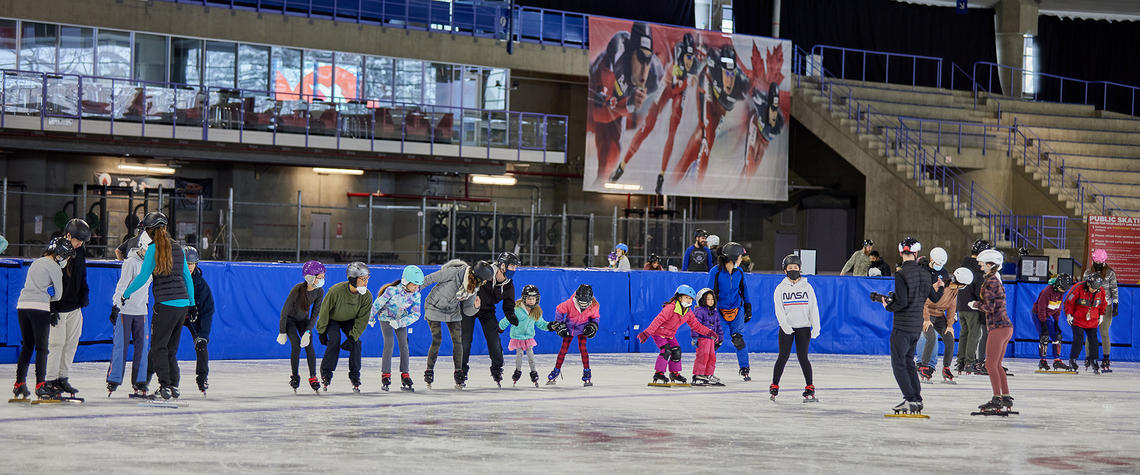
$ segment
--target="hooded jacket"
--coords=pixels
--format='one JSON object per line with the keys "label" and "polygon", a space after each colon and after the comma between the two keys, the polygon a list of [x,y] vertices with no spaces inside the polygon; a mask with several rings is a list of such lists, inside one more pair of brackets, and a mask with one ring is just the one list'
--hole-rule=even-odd
{"label": "hooded jacket", "polygon": [[448,322],[458,322],[462,320],[463,314],[474,315],[476,310],[474,306],[474,297],[478,291],[467,293],[465,283],[469,277],[467,271],[469,266],[461,260],[455,259],[446,263],[437,271],[425,276],[423,286],[435,285],[424,300],[424,319],[429,321]]}
{"label": "hooded jacket", "polygon": [[688,324],[694,333],[710,337],[717,335],[713,331],[700,323],[696,318],[692,310],[685,308],[678,302],[671,302],[666,304],[650,324],[639,334],[647,337],[652,336],[667,339],[674,338],[677,331],[682,324]]}
{"label": "hooded jacket", "polygon": [[135,249],[130,249],[121,266],[120,276],[112,300],[112,305],[119,308],[121,313],[127,315],[145,316],[148,312],[149,290],[151,279],[147,280],[140,289],[140,293],[134,295],[120,306],[120,299],[127,287],[140,272],[144,258],[139,256]]}
{"label": "hooded jacket", "polygon": [[[538,320],[532,318],[522,305],[515,305],[514,310],[515,316],[520,323],[512,327],[509,335],[512,340],[526,340],[534,338],[536,327],[544,331],[549,331],[548,322],[540,316]],[[505,317],[499,320],[499,328],[504,331],[511,324]]]}
{"label": "hooded jacket", "polygon": [[600,304],[596,299],[584,310],[579,309],[573,297],[571,297],[556,306],[556,316],[555,321],[565,323],[570,331],[571,337],[575,337],[581,334],[586,324],[592,322],[597,324],[600,318]]}

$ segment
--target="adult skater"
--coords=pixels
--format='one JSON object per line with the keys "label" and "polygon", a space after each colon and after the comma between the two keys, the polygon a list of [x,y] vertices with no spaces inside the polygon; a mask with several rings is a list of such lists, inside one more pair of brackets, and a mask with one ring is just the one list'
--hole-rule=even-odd
{"label": "adult skater", "polygon": [[188,314],[196,314],[198,310],[192,306],[195,299],[193,282],[182,247],[171,238],[167,231],[168,219],[162,212],[150,212],[142,220],[145,231],[152,242],[148,245],[139,273],[123,293],[119,304],[124,304],[131,296],[145,285],[148,280],[153,279],[152,290],[155,302],[152,320],[148,371],[157,373],[160,387],[154,395],[163,399],[179,398],[180,393],[178,389],[180,376],[177,359],[181,327]]}
{"label": "adult skater", "polygon": [[[936,349],[938,337],[933,327],[925,328],[919,339],[916,348],[916,355],[923,355],[923,359],[920,359],[916,362],[921,379],[929,383],[933,375],[934,367],[933,363],[927,365],[926,361],[933,359],[934,353],[927,353],[926,348]],[[932,281],[941,280],[945,283],[949,283],[951,279],[945,267],[948,257],[946,251],[938,246],[930,251],[929,257],[925,256],[918,259],[918,264],[931,272]],[[946,305],[945,290],[939,302],[927,302],[927,309],[932,305]],[[934,322],[937,311],[928,311],[926,317]]]}
{"label": "adult skater", "polygon": [[1067,365],[1062,361],[1061,352],[1061,334],[1059,324],[1061,317],[1065,293],[1073,284],[1071,275],[1061,274],[1052,279],[1049,283],[1039,294],[1032,308],[1033,318],[1039,334],[1039,369],[1045,371],[1051,370],[1049,364],[1046,359],[1048,347],[1052,346],[1054,359],[1052,370],[1069,371],[1076,369]]}
{"label": "adult skater", "polygon": [[50,331],[48,357],[47,378],[60,393],[68,393],[74,396],[79,391],[68,382],[69,370],[74,358],[82,331],[83,319],[82,309],[88,305],[89,289],[87,281],[86,256],[84,245],[91,237],[91,229],[84,220],[76,218],[65,224],[63,238],[68,239],[74,250],[74,256],[68,260],[68,265],[63,270],[63,288],[55,290],[62,293],[62,297],[50,304],[52,312],[59,314],[59,324],[53,325]]}
{"label": "adult skater", "polygon": [[195,247],[188,245],[185,249],[186,262],[191,273],[194,289],[194,305],[198,312],[189,315],[185,323],[194,342],[196,358],[196,383],[199,391],[205,394],[208,387],[209,360],[208,349],[209,340],[215,308],[211,290],[203,275],[202,269],[198,267],[199,253]]}
{"label": "adult skater", "polygon": [[818,302],[813,288],[806,278],[801,275],[801,258],[796,255],[788,255],[783,259],[782,264],[786,277],[776,287],[773,293],[774,309],[778,324],[778,343],[779,353],[774,366],[770,394],[773,402],[778,393],[780,381],[794,342],[798,360],[804,376],[806,386],[802,394],[805,402],[816,402],[812,368],[808,356],[810,340],[818,338],[821,329]]}
{"label": "adult skater", "polygon": [[684,251],[682,259],[682,271],[707,272],[714,263],[715,256],[707,246],[707,239],[709,235],[704,229],[699,228],[694,231],[693,244]]}
{"label": "adult skater", "polygon": [[[919,364],[920,375],[927,383],[932,380],[936,354],[937,341],[940,335],[944,346],[943,364],[941,375],[945,383],[955,383],[951,363],[954,356],[955,345],[953,324],[956,320],[956,308],[957,295],[960,290],[973,282],[973,273],[969,269],[961,268],[956,269],[950,278],[942,280],[948,284],[943,290],[941,298],[937,302],[927,301],[924,311],[926,315],[926,319],[932,321],[932,326],[924,328],[922,339],[927,343],[922,348]],[[932,278],[938,278],[937,274],[932,274]]]}
{"label": "adult skater", "polygon": [[1013,325],[1007,314],[1005,289],[1001,281],[1001,269],[1003,262],[1003,255],[998,250],[988,249],[978,254],[977,261],[985,276],[979,291],[979,300],[971,303],[970,307],[984,314],[986,324],[989,328],[986,344],[988,358],[986,363],[993,394],[991,400],[979,406],[980,410],[985,413],[1010,410],[1014,402],[1009,389],[1007,375],[1002,366],[1006,348],[1013,334]]}
{"label": "adult skater", "polygon": [[429,389],[434,380],[434,367],[442,340],[442,325],[446,325],[453,346],[454,379],[457,390],[464,387],[462,321],[465,313],[474,314],[479,305],[477,293],[481,285],[495,277],[495,270],[491,264],[482,260],[473,265],[469,265],[461,260],[455,259],[446,263],[437,271],[425,276],[423,287],[435,285],[424,300],[424,318],[428,323],[432,338],[427,357],[427,367],[424,373],[424,379]]}
{"label": "adult skater", "polygon": [[956,369],[959,374],[965,372],[969,374],[977,372],[984,374],[985,369],[979,362],[984,359],[984,349],[979,349],[979,343],[982,339],[984,322],[980,318],[979,312],[971,308],[968,304],[979,299],[978,290],[983,280],[983,276],[977,261],[978,254],[991,247],[988,241],[980,239],[973,243],[970,256],[963,258],[960,266],[969,269],[975,275],[972,283],[959,290],[957,304],[958,318],[961,328],[961,334],[959,338],[958,358]]}
{"label": "adult skater", "polygon": [[299,367],[300,350],[304,347],[309,373],[308,382],[314,391],[320,390],[320,383],[316,376],[315,350],[311,340],[311,334],[319,317],[325,294],[324,286],[326,268],[322,263],[313,260],[305,263],[302,267],[303,281],[295,285],[290,291],[282,307],[277,342],[282,345],[288,342],[291,347],[290,359],[291,369],[290,386],[296,391],[300,384]]}
{"label": "adult skater", "polygon": [[24,286],[19,295],[16,306],[19,327],[21,334],[21,342],[17,362],[16,379],[13,389],[15,399],[27,400],[31,393],[26,384],[26,377],[33,350],[36,354],[35,367],[36,386],[35,393],[39,399],[51,399],[58,396],[55,386],[45,383],[49,348],[49,334],[51,326],[59,324],[59,315],[51,310],[51,303],[62,298],[64,285],[62,269],[75,254],[70,239],[59,237],[53,239],[46,248],[41,257],[32,262],[26,276]]}
{"label": "adult skater", "polygon": [[[855,251],[845,263],[840,272],[840,276],[850,274],[856,276],[866,276],[871,266],[871,254],[873,250],[874,242],[870,239],[864,239],[860,250]],[[889,271],[882,274],[885,275],[890,275]]]}
{"label": "adult skater", "polygon": [[1078,366],[1076,360],[1087,339],[1087,348],[1085,364],[1086,371],[1091,367],[1096,375],[1100,373],[1097,360],[1099,351],[1099,346],[1097,329],[1102,320],[1108,306],[1104,280],[1099,273],[1093,273],[1084,281],[1074,286],[1069,292],[1064,304],[1064,309],[1068,322],[1072,328],[1073,340],[1071,348],[1069,364],[1075,372]]}
{"label": "adult skater", "polygon": [[1093,265],[1085,271],[1084,277],[1085,281],[1093,274],[1099,274],[1104,282],[1104,288],[1106,292],[1106,300],[1109,305],[1107,311],[1103,313],[1099,329],[1103,351],[1103,358],[1100,368],[1101,372],[1111,373],[1110,360],[1111,343],[1110,328],[1113,319],[1119,312],[1119,297],[1117,279],[1114,269],[1107,264],[1108,255],[1104,249],[1093,250],[1092,257]]}
{"label": "adult skater", "polygon": [[[360,377],[362,346],[360,340],[369,319],[373,298],[367,287],[371,272],[364,262],[351,262],[346,270],[347,281],[339,283],[331,287],[323,300],[319,314],[319,319],[315,327],[321,342],[326,348],[320,366],[322,383],[326,391],[331,383],[333,374],[338,364],[340,350],[349,351],[349,378],[355,392],[360,392]],[[341,333],[345,334],[345,341],[341,342]]]}
{"label": "adult skater", "polygon": [[871,264],[867,274],[871,276],[870,269],[878,269],[879,273],[878,276],[891,276],[891,268],[881,257],[880,253],[876,250],[872,250],[869,256]]}
{"label": "adult skater", "polygon": [[914,359],[917,340],[922,330],[933,323],[925,319],[924,308],[927,300],[937,301],[941,295],[939,291],[944,284],[940,281],[932,283],[931,274],[928,270],[920,268],[916,261],[917,255],[921,250],[921,242],[909,236],[898,243],[898,251],[903,261],[900,270],[894,274],[895,287],[891,296],[880,300],[885,309],[894,313],[892,328],[889,342],[893,374],[905,399],[893,408],[894,412],[922,413],[923,407],[923,400],[921,396],[921,387]]}
{"label": "adult skater", "polygon": [[489,360],[491,360],[490,373],[494,382],[501,387],[504,360],[499,330],[498,320],[495,316],[495,307],[500,304],[505,318],[513,325],[519,325],[515,313],[515,292],[513,277],[521,261],[516,254],[503,251],[492,265],[495,271],[493,279],[487,281],[480,285],[477,292],[479,303],[474,315],[464,315],[462,323],[462,346],[464,381],[469,373],[470,352],[476,324],[478,321],[487,344]]}
{"label": "adult skater", "polygon": [[144,255],[150,243],[149,235],[143,232],[136,241],[136,248],[128,251],[121,266],[120,276],[113,295],[110,322],[114,326],[112,352],[106,380],[108,393],[114,392],[122,382],[126,361],[127,345],[133,342],[133,355],[131,379],[133,392],[131,397],[143,397],[147,396],[149,371],[145,357],[149,341],[149,334],[147,317],[151,280],[147,281],[132,298],[121,304],[121,298],[126,289],[141,271]]}
{"label": "adult skater", "polygon": [[740,374],[744,381],[751,381],[748,349],[744,336],[744,326],[752,319],[752,306],[744,279],[744,270],[740,269],[740,263],[745,251],[743,246],[735,242],[729,242],[722,247],[718,259],[718,263],[709,271],[707,287],[715,290],[718,309],[727,326],[731,341],[736,350]]}

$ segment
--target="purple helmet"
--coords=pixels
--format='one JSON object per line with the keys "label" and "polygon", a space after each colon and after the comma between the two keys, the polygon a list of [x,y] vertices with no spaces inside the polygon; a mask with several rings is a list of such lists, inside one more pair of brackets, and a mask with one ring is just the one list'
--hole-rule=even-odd
{"label": "purple helmet", "polygon": [[325,273],[326,270],[324,264],[314,260],[306,262],[303,266],[303,275],[314,275],[314,276]]}

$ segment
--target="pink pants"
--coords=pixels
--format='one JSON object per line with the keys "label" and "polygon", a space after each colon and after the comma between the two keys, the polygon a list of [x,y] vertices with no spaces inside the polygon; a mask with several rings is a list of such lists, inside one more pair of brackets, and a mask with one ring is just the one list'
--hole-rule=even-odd
{"label": "pink pants", "polygon": [[671,372],[681,372],[681,361],[672,361],[666,358],[668,348],[675,346],[680,346],[675,337],[666,339],[656,336],[652,336],[655,345],[662,350],[656,361],[655,367],[655,371],[663,372],[667,369]]}
{"label": "pink pants", "polygon": [[716,363],[715,340],[708,338],[698,338],[698,345],[696,351],[696,358],[693,367],[693,375],[714,375]]}
{"label": "pink pants", "polygon": [[986,353],[988,357],[986,361],[986,369],[988,373],[994,395],[1006,395],[1010,394],[1007,378],[1006,374],[1002,367],[1006,347],[1013,334],[1013,327],[1005,327],[989,330],[986,343]]}

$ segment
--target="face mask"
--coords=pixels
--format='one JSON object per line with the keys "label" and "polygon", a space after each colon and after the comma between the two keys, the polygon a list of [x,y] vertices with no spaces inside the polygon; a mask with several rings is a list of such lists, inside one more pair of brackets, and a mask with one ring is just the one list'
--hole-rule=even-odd
{"label": "face mask", "polygon": [[57,262],[61,268],[66,268],[67,265],[69,261],[69,259],[65,259]]}
{"label": "face mask", "polygon": [[358,294],[363,295],[367,293],[368,291],[366,287],[362,286],[356,288]]}
{"label": "face mask", "polygon": [[692,302],[690,301],[689,303],[683,300],[679,302],[682,307],[683,308],[688,309],[690,306],[691,308]]}
{"label": "face mask", "polygon": [[786,274],[789,279],[793,280],[797,280],[799,279],[801,275],[801,271],[795,270],[788,270],[790,271],[786,271]]}
{"label": "face mask", "polygon": [[325,282],[324,279],[316,279],[313,283],[314,288],[322,288]]}
{"label": "face mask", "polygon": [[1104,265],[1104,263],[1094,263],[1093,266],[1095,270],[1099,271],[1103,269]]}
{"label": "face mask", "polygon": [[943,265],[934,264],[933,267],[933,269],[937,271],[941,271],[943,269]]}

